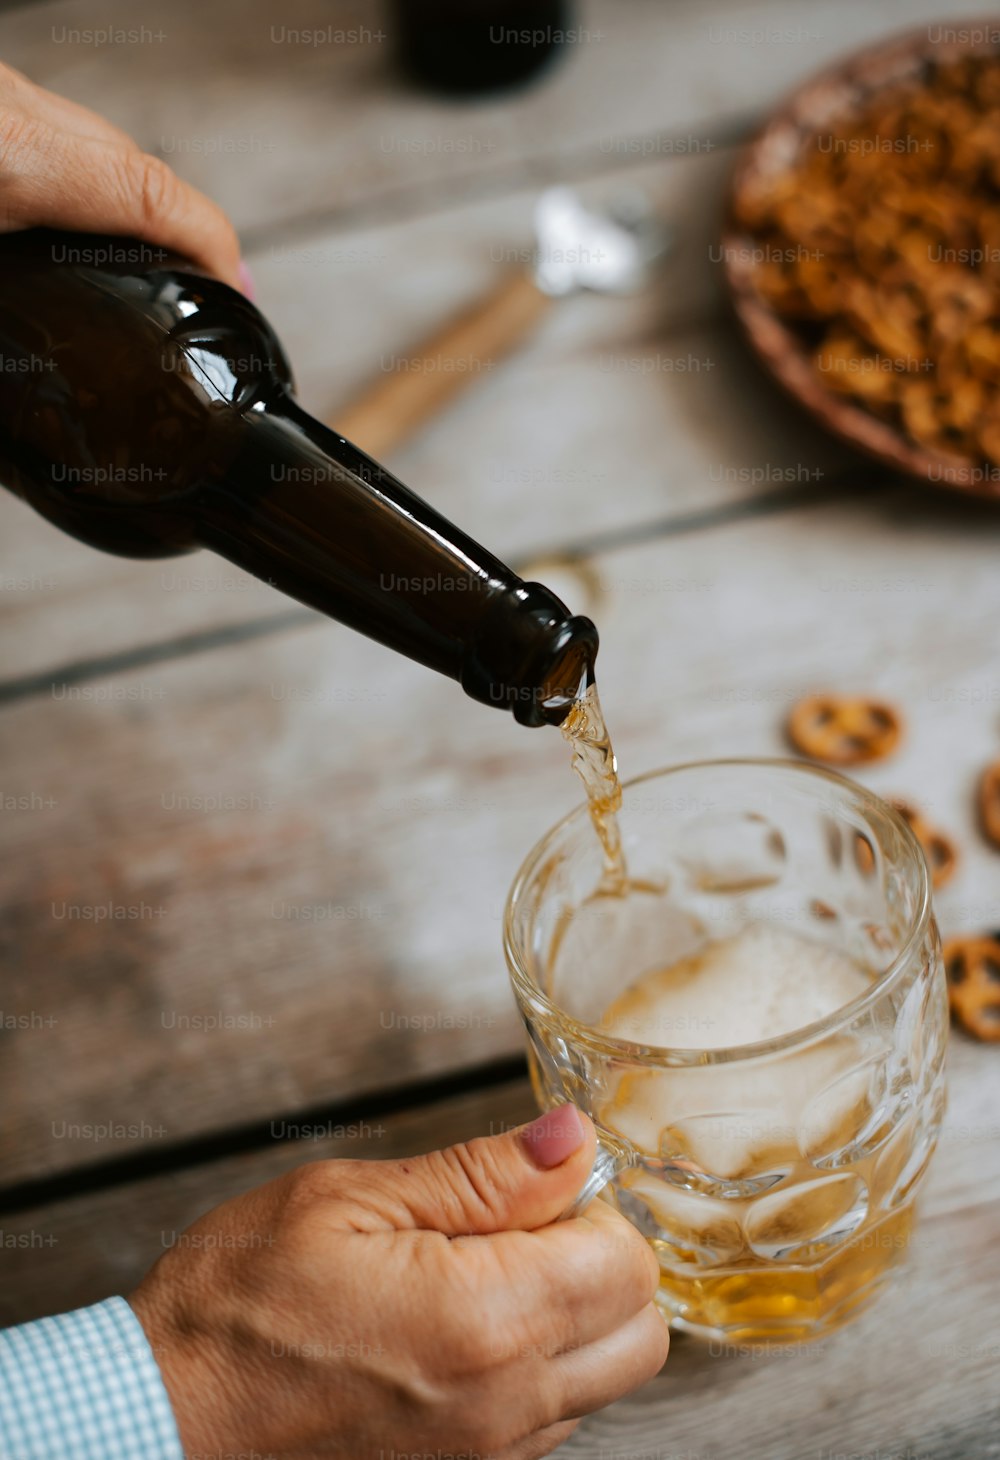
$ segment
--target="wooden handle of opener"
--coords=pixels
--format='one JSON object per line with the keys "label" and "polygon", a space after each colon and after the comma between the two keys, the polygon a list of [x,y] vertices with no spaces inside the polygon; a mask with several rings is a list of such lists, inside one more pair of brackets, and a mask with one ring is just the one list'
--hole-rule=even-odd
{"label": "wooden handle of opener", "polygon": [[499,287],[424,342],[416,354],[399,362],[397,368],[376,381],[332,418],[333,429],[376,459],[381,459],[424,424],[503,356],[515,348],[552,302],[537,286],[528,271],[518,271],[503,281]]}

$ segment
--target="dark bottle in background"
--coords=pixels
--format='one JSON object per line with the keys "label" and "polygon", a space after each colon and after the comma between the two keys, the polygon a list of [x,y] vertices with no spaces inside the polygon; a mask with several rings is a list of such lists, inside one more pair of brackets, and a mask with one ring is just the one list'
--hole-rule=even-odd
{"label": "dark bottle in background", "polygon": [[57,526],[97,548],[128,556],[161,558],[205,546],[311,607],[458,681],[471,697],[509,710],[523,724],[559,723],[592,669],[598,637],[591,621],[573,616],[553,593],[519,577],[352,444],[302,411],[294,400],[292,375],[279,341],[247,298],[157,247],[132,240],[35,230],[0,237],[0,480]]}
{"label": "dark bottle in background", "polygon": [[390,23],[398,62],[411,79],[433,90],[449,94],[470,96],[522,85],[544,69],[564,45],[572,8],[566,0],[391,0]]}

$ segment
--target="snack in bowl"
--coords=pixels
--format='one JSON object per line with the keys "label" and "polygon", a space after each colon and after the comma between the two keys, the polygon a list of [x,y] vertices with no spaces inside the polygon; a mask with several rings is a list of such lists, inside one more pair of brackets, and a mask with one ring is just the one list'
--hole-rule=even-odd
{"label": "snack in bowl", "polygon": [[754,347],[779,380],[832,429],[897,467],[953,485],[1000,494],[1000,55],[988,49],[967,53],[928,43],[926,30],[868,51],[806,84],[770,122],[742,160],[734,181],[724,255],[736,309]]}

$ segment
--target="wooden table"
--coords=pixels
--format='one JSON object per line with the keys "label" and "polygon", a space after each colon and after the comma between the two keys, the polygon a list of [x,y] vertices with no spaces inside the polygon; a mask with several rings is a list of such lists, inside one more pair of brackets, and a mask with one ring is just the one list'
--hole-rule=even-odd
{"label": "wooden table", "polygon": [[[280,9],[239,0],[105,3],[99,24],[142,28],[134,44],[78,38],[96,19],[74,0],[55,0],[3,16],[3,57],[40,81],[106,113],[226,205],[242,232],[263,308],[287,343],[307,407],[325,415],[478,294],[529,244],[531,207],[540,186],[564,179],[597,201],[640,185],[676,231],[675,249],[654,290],[628,301],[582,297],[562,304],[514,360],[493,370],[391,462],[408,482],[525,573],[533,564],[602,628],[602,692],[625,773],[704,754],[781,754],[786,708],[810,687],[880,692],[904,708],[910,732],[897,758],[864,777],[876,790],[907,794],[962,843],[962,870],[938,902],[943,930],[1000,927],[1000,862],[976,831],[972,794],[979,768],[1000,753],[998,511],[890,480],[818,434],[758,375],[726,317],[712,244],[734,148],[785,87],[835,54],[898,27],[965,11],[965,0],[764,0],[591,0],[578,17],[587,35],[536,90],[476,105],[433,101],[396,83],[378,6],[287,0]],[[206,1208],[307,1158],[425,1150],[531,1114],[517,1023],[500,952],[501,902],[523,852],[577,797],[559,736],[527,732],[467,701],[454,686],[301,609],[207,555],[160,564],[106,558],[62,536],[13,499],[0,500],[2,1049],[0,1321],[13,1322],[129,1290],[172,1234]],[[950,1108],[905,1281],[853,1327],[816,1348],[776,1356],[712,1351],[679,1337],[664,1373],[638,1395],[584,1422],[565,1454],[635,1460],[785,1460],[853,1455],[949,1460],[1000,1455],[996,1367],[1000,1352],[1000,1056],[953,1035]],[[310,46],[291,37],[330,26],[356,38]],[[294,1122],[326,1127],[323,1139],[283,1139]]]}

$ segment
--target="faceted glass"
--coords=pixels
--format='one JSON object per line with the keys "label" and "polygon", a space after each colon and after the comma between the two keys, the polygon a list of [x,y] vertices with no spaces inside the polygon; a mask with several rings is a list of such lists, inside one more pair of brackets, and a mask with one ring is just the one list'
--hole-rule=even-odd
{"label": "faceted glass", "polygon": [[[837,1327],[883,1287],[906,1254],[916,1194],[934,1148],[944,1108],[943,1066],[948,1022],[945,983],[924,855],[909,828],[892,808],[864,788],[826,771],[782,760],[696,763],[647,775],[626,785],[620,819],[628,876],[624,891],[607,888],[600,848],[583,806],[559,823],[529,855],[512,888],[505,921],[506,954],[527,1037],[532,1081],[543,1108],[571,1099],[595,1120],[606,1152],[617,1157],[618,1174],[604,1194],[650,1240],[661,1267],[659,1303],[674,1325],[713,1339],[781,1342],[811,1339]],[[759,926],[781,930],[815,977],[836,952],[864,971],[860,994],[824,1017],[776,1037],[713,1048],[712,1018],[695,1004],[641,1044],[608,1032],[606,1012],[640,976]],[[732,1010],[754,997],[754,974],[734,965]]]}

